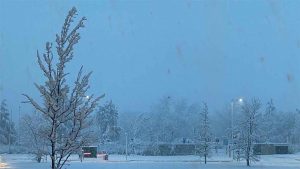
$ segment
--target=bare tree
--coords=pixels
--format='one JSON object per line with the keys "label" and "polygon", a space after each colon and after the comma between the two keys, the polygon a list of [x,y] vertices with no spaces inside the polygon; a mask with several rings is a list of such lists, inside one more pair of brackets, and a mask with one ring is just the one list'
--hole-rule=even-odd
{"label": "bare tree", "polygon": [[51,158],[51,169],[60,169],[64,166],[71,154],[77,152],[81,146],[88,143],[91,132],[88,128],[89,116],[96,106],[102,96],[94,99],[93,95],[86,97],[86,94],[89,88],[89,77],[91,76],[91,72],[83,76],[82,66],[80,69],[72,89],[66,83],[66,79],[69,74],[65,72],[65,68],[68,62],[72,60],[74,53],[74,47],[80,39],[79,29],[83,28],[84,26],[85,17],[81,18],[77,24],[72,29],[71,26],[78,12],[74,6],[69,12],[62,27],[61,33],[56,35],[56,58],[54,58],[52,43],[48,42],[46,44],[46,51],[41,57],[38,51],[37,56],[38,64],[46,79],[45,84],[41,85],[35,84],[42,97],[43,103],[39,103],[35,100],[26,94],[24,94],[28,101],[37,111],[42,113],[47,122],[47,126],[48,130],[47,137],[50,147],[49,153]]}
{"label": "bare tree", "polygon": [[274,131],[275,126],[274,122],[275,122],[276,109],[274,105],[272,98],[268,103],[267,101],[267,106],[265,111],[263,115],[262,116],[262,124],[263,122],[262,131],[262,141],[269,142],[270,142],[272,138],[276,132],[277,131]]}
{"label": "bare tree", "polygon": [[151,118],[147,117],[144,113],[140,113],[134,120],[133,123],[131,123],[129,130],[129,135],[131,139],[130,145],[132,150],[132,153],[136,154],[136,145],[140,143],[141,143],[141,137],[143,134],[143,133],[147,132],[147,128],[146,130],[145,127],[146,122]]}
{"label": "bare tree", "polygon": [[33,154],[34,155],[36,160],[40,163],[43,157],[46,157],[47,153],[47,131],[45,119],[43,118],[42,114],[38,113],[39,112],[35,112],[32,114],[27,114],[22,117],[21,123],[22,131],[21,136],[22,140],[21,144],[29,149],[29,152]]}
{"label": "bare tree", "polygon": [[242,119],[240,127],[239,139],[238,143],[242,153],[241,157],[246,159],[247,166],[250,166],[250,162],[253,161],[257,161],[258,159],[255,155],[253,151],[253,146],[256,140],[257,140],[259,128],[259,121],[261,114],[260,112],[261,104],[260,100],[254,98],[249,102],[245,101],[244,105],[242,107]]}

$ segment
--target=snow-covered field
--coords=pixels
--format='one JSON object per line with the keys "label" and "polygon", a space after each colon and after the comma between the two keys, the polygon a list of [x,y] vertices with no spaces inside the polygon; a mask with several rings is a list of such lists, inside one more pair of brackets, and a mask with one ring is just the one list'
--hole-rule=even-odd
{"label": "snow-covered field", "polygon": [[[209,159],[209,163],[205,165],[198,156],[128,156],[127,162],[124,155],[110,155],[108,162],[101,159],[85,159],[82,163],[79,161],[77,156],[72,156],[68,166],[65,168],[70,169],[135,169],[133,168],[142,169],[189,169],[204,168],[211,169],[220,168],[229,169],[233,168],[234,169],[247,168],[244,161],[238,162],[230,160],[228,157],[220,155]],[[261,156],[260,161],[253,164],[251,168],[274,169],[300,169],[300,154],[291,154],[289,155],[279,155]],[[7,168],[8,169],[46,169],[50,168],[50,164],[48,160],[48,162],[37,163],[34,161],[32,156],[25,154],[1,154],[2,162],[0,165],[1,169]]]}

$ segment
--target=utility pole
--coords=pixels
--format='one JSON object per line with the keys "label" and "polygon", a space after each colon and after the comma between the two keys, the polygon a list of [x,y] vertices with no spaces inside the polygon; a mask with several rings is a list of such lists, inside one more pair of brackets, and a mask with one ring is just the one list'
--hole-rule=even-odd
{"label": "utility pole", "polygon": [[231,105],[231,145],[229,151],[229,157],[231,157],[231,150],[232,152],[232,156],[234,156],[233,153],[234,153],[233,148],[234,137],[233,134],[234,136],[233,132],[234,134],[233,127],[233,120],[234,120],[233,116],[234,112],[233,113],[234,109],[234,103],[232,100]]}
{"label": "utility pole", "polygon": [[229,157],[231,157],[231,154],[234,159],[234,127],[233,123],[234,119],[234,112],[235,114],[234,109],[235,103],[243,104],[243,98],[238,98],[240,99],[232,99],[231,104],[231,144],[229,144]]}

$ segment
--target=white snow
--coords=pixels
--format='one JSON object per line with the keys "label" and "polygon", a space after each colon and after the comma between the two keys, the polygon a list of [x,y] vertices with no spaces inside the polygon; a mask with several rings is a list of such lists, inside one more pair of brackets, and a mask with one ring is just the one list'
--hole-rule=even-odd
{"label": "white snow", "polygon": [[[108,162],[101,159],[85,159],[81,164],[77,155],[72,156],[68,165],[66,168],[69,169],[130,169],[138,168],[139,169],[192,169],[199,168],[216,169],[214,168],[234,169],[247,168],[244,161],[237,162],[232,160],[226,156],[222,155],[216,156],[209,158],[207,166],[204,164],[202,160],[200,162],[200,157],[191,155],[192,156],[128,156],[127,162],[124,155],[110,155]],[[261,156],[260,161],[253,164],[251,168],[274,169],[299,169],[300,163],[300,154],[291,154],[287,155],[277,155]],[[3,159],[0,165],[1,169],[7,168],[8,169],[50,169],[50,161],[48,158],[48,162],[37,163],[33,160],[33,156],[26,154],[4,154],[1,155]]]}

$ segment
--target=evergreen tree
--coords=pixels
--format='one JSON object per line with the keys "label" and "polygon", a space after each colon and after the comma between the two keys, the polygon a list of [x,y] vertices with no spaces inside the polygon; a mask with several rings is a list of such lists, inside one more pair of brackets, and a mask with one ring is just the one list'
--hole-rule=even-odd
{"label": "evergreen tree", "polygon": [[208,115],[208,107],[206,103],[204,101],[203,106],[203,108],[201,113],[200,114],[201,118],[200,139],[200,148],[199,146],[200,155],[204,157],[204,161],[206,165],[207,162],[207,158],[210,153],[211,149],[211,140],[212,136],[210,131],[210,127]]}
{"label": "evergreen tree", "polygon": [[96,125],[98,128],[100,133],[99,133],[101,138],[100,138],[102,143],[109,140],[112,141],[116,141],[119,139],[120,135],[120,128],[118,125],[118,109],[112,101],[110,101],[108,102],[102,106],[99,107],[99,110],[96,115]]}
{"label": "evergreen tree", "polygon": [[12,144],[16,141],[16,132],[14,122],[13,124],[11,117],[10,119],[10,115],[5,98],[4,100],[2,100],[0,107],[0,143],[5,145]]}

